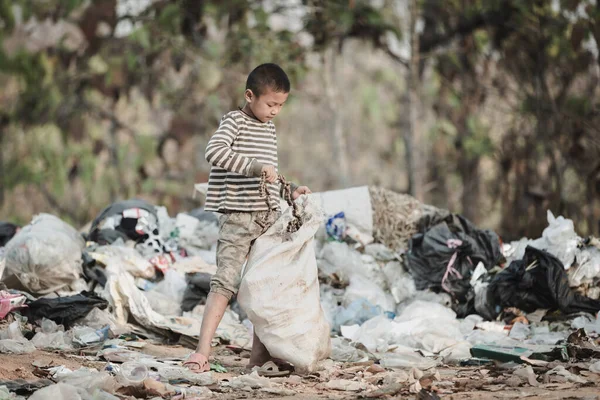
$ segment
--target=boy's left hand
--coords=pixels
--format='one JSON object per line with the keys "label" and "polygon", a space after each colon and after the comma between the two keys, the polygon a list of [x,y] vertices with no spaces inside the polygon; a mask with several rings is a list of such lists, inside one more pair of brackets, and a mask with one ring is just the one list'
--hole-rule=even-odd
{"label": "boy's left hand", "polygon": [[302,195],[306,194],[310,194],[312,193],[310,189],[306,186],[299,186],[292,194],[292,199],[295,200]]}

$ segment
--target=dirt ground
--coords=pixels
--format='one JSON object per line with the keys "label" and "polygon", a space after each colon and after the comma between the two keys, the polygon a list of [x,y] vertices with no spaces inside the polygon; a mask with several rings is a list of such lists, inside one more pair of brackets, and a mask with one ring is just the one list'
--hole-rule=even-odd
{"label": "dirt ground", "polygon": [[[391,390],[378,398],[413,399],[435,399],[434,393],[442,399],[463,400],[528,398],[532,400],[571,399],[600,400],[600,375],[585,371],[579,371],[579,375],[587,380],[587,383],[573,383],[562,377],[549,380],[540,373],[534,387],[530,383],[512,376],[512,372],[494,367],[448,367],[436,368],[436,373],[429,371],[418,381],[428,392],[415,393],[414,383],[394,381],[395,376],[407,376],[407,371],[384,370],[377,368],[370,368],[369,364],[339,364],[313,374],[300,377],[273,378],[274,382],[280,383],[286,390],[296,392],[292,396],[282,392],[270,393],[262,389],[234,389],[216,385],[209,388],[214,391],[211,398],[228,400],[239,399],[339,399],[376,398],[370,391],[348,392],[323,388],[328,382],[335,379],[368,382]],[[68,354],[38,351],[25,355],[0,355],[0,380],[5,381],[20,379],[35,381],[39,379],[35,373],[36,367],[32,364],[47,366],[56,366],[63,365],[73,370],[83,366],[102,370],[106,363],[95,358],[91,351]],[[215,348],[214,362],[219,363],[227,369],[226,373],[213,373],[218,382],[229,380],[246,373],[245,368],[249,353],[245,351],[233,351],[224,347]],[[153,356],[159,359],[183,359],[191,351],[185,347],[145,344],[139,351]]]}

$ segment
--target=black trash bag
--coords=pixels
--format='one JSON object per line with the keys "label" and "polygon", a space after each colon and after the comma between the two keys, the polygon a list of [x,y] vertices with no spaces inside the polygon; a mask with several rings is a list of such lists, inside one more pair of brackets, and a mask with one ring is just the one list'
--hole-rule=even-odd
{"label": "black trash bag", "polygon": [[26,316],[30,321],[35,322],[40,321],[44,318],[50,319],[56,323],[61,324],[68,330],[75,321],[86,316],[92,309],[96,308],[104,309],[108,307],[108,302],[95,294],[91,292],[84,291],[79,294],[71,296],[54,298],[50,299],[46,298],[42,298],[34,301],[28,304],[28,308],[22,309],[22,314]]}
{"label": "black trash bag", "polygon": [[4,247],[15,235],[20,227],[17,225],[11,223],[5,222],[0,222],[0,247]]}
{"label": "black trash bag", "polygon": [[[96,284],[100,284],[102,288],[106,286],[107,280],[106,274],[104,269],[97,264],[95,259],[90,256],[87,252],[82,252],[82,266],[83,276],[87,283],[91,281]],[[95,288],[95,284],[92,289]]]}
{"label": "black trash bag", "polygon": [[436,292],[445,291],[452,296],[456,304],[462,305],[461,314],[474,308],[474,298],[470,284],[470,279],[475,268],[481,261],[488,271],[503,260],[499,238],[494,232],[487,230],[478,230],[466,219],[459,215],[451,215],[442,222],[436,225],[423,234],[416,234],[411,240],[410,249],[405,258],[408,269],[413,277],[418,290],[430,289]]}
{"label": "black trash bag", "polygon": [[547,252],[528,246],[523,259],[514,261],[503,271],[497,274],[489,285],[489,290],[493,300],[500,307],[500,311],[507,307],[515,307],[525,312],[532,312],[538,309],[560,310],[564,314],[583,312],[594,314],[600,311],[600,300],[596,300],[580,295],[570,288],[567,274],[561,261]]}
{"label": "black trash bag", "polygon": [[204,304],[210,291],[210,282],[213,274],[205,273],[195,273],[193,274],[187,274],[186,279],[188,285],[184,293],[183,299],[181,304],[181,308],[183,312],[191,311],[199,304]]}
{"label": "black trash bag", "polygon": [[136,231],[137,218],[122,218],[120,225],[114,229],[100,229],[100,226],[105,219],[115,215],[121,214],[128,209],[137,208],[148,211],[151,214],[158,220],[155,207],[149,203],[142,200],[134,199],[116,202],[105,208],[94,220],[90,229],[89,240],[90,240],[102,245],[112,244],[119,238],[127,238],[139,242],[143,241],[148,238],[148,234],[141,234]]}
{"label": "black trash bag", "polygon": [[32,394],[36,391],[45,387],[56,384],[52,380],[46,379],[42,379],[35,381],[29,381],[22,379],[16,379],[14,380],[0,381],[0,386],[6,386],[9,391],[16,394],[20,396],[28,396]]}

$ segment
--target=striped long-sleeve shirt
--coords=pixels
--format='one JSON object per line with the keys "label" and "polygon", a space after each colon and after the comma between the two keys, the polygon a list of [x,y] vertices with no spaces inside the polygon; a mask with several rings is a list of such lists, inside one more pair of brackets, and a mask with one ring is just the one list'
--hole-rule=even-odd
{"label": "striped long-sleeve shirt", "polygon": [[[265,197],[260,196],[260,186],[262,167],[266,165],[273,165],[277,170],[278,166],[276,130],[274,124],[270,121],[263,123],[249,116],[240,110],[227,113],[222,119],[219,127],[208,143],[205,156],[207,161],[212,165],[209,178],[208,190],[204,210],[213,212],[234,211],[251,212],[268,210]],[[273,209],[279,209],[279,188],[277,183],[269,184],[270,202]]]}

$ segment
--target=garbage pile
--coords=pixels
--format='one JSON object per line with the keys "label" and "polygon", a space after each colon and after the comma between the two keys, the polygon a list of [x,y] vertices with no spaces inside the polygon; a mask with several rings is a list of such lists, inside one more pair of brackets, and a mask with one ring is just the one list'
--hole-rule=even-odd
{"label": "garbage pile", "polygon": [[[332,359],[347,362],[374,359],[387,368],[430,368],[446,364],[466,365],[474,359],[523,362],[522,357],[535,355],[550,361],[568,361],[570,357],[558,356],[568,352],[571,333],[582,327],[591,344],[600,332],[599,310],[600,252],[597,239],[577,237],[571,220],[548,215],[549,225],[540,239],[504,244],[495,232],[478,229],[462,216],[422,205],[412,198],[379,189],[371,189],[375,219],[374,231],[362,231],[362,237],[373,236],[392,247],[374,241],[366,244],[349,235],[340,234],[340,227],[354,227],[352,218],[342,218],[342,214],[331,215],[328,221],[327,239],[322,240],[318,255],[322,302],[334,334]],[[395,235],[377,225],[402,227]],[[408,240],[402,232],[411,234]]]}
{"label": "garbage pile", "polygon": [[[593,373],[600,373],[598,342],[600,331],[600,241],[577,236],[572,221],[548,214],[549,225],[540,238],[504,244],[495,232],[480,229],[461,216],[418,202],[414,198],[379,188],[362,187],[315,194],[325,214],[314,241],[321,305],[331,331],[331,355],[319,372],[325,389],[388,395],[391,386],[406,382],[416,394],[430,377],[435,381],[435,368],[445,365],[484,365],[515,362],[515,380],[531,383],[556,379],[582,384],[590,380],[574,373],[568,364],[576,362]],[[281,383],[252,374],[219,381],[214,375],[221,367],[213,364],[213,372],[194,374],[181,367],[181,358],[157,358],[138,351],[147,343],[179,344],[193,350],[197,343],[205,303],[216,266],[217,218],[199,208],[170,218],[166,209],[140,200],[128,200],[108,205],[92,223],[89,231],[81,233],[57,217],[42,213],[22,228],[2,222],[0,313],[0,353],[25,354],[41,350],[83,353],[101,365],[74,370],[54,365],[35,366],[40,382],[26,387],[0,382],[0,399],[4,391],[37,398],[116,399],[123,395],[166,398],[211,396],[212,390],[261,390],[284,396],[298,382]],[[234,297],[217,331],[217,342],[240,351],[250,349],[253,325]],[[360,363],[360,378],[349,379],[346,363]],[[393,378],[365,379],[386,370],[396,371]],[[293,339],[294,353],[300,355],[301,341]],[[400,369],[410,369],[410,374],[398,375]],[[296,300],[294,310],[304,304]]]}

